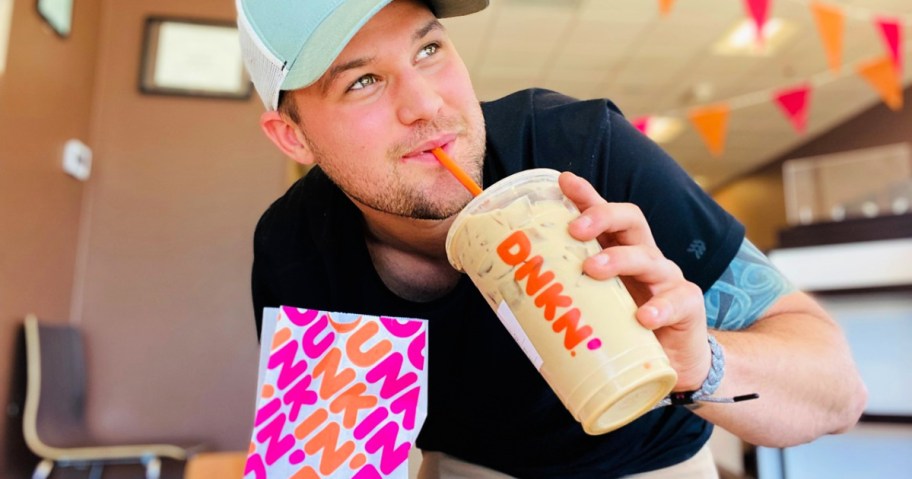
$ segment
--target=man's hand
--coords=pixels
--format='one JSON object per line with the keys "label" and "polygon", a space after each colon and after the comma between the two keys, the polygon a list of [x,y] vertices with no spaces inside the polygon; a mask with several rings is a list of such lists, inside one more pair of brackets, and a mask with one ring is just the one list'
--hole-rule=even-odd
{"label": "man's hand", "polygon": [[627,203],[607,203],[587,181],[566,171],[558,180],[563,193],[575,203],[581,212],[581,216],[569,224],[570,235],[582,241],[597,239],[603,248],[600,253],[587,259],[583,265],[583,272],[596,279],[607,279],[619,275],[638,306],[636,317],[643,326],[653,331],[669,357],[672,367],[679,373],[675,391],[698,390],[710,370],[711,355],[707,339],[706,317],[702,292],[698,286],[686,280],[678,266],[666,258],[656,245],[650,229],[643,214],[637,206]]}
{"label": "man's hand", "polygon": [[[751,443],[772,447],[785,447],[808,442],[824,434],[844,432],[856,423],[866,404],[867,393],[840,327],[810,296],[797,291],[779,297],[746,329],[735,331],[718,331],[714,333],[725,352],[725,377],[715,394],[722,397],[758,392],[760,399],[733,404],[705,404],[694,413]],[[598,239],[604,250],[587,259],[583,266],[585,273],[599,279],[620,275],[639,307],[635,316],[644,326],[654,331],[679,376],[675,390],[697,390],[707,376],[711,361],[702,291],[683,277],[681,271],[658,250],[642,211],[633,205],[606,203],[588,182],[570,173],[563,173],[560,178],[561,190],[581,209],[582,215],[570,224],[569,233],[580,240]]]}

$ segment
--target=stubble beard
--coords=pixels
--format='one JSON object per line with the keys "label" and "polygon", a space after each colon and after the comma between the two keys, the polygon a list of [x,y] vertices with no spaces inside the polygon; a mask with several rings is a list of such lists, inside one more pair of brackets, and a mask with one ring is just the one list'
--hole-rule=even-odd
{"label": "stubble beard", "polygon": [[[390,148],[386,155],[386,160],[392,167],[385,185],[379,186],[376,178],[357,177],[357,172],[347,173],[337,166],[343,164],[310,139],[305,130],[303,135],[314,156],[316,162],[331,181],[352,199],[374,210],[406,218],[424,220],[444,220],[460,212],[471,199],[467,191],[461,190],[455,195],[443,195],[425,192],[406,182],[399,170],[403,167],[401,156],[413,150],[414,146],[442,131],[460,130],[457,125],[465,123],[454,120],[441,120],[418,126],[410,139]],[[467,172],[480,186],[485,152],[485,133],[484,121],[479,111],[478,120],[464,127],[458,137],[465,146],[463,156],[469,159]]]}

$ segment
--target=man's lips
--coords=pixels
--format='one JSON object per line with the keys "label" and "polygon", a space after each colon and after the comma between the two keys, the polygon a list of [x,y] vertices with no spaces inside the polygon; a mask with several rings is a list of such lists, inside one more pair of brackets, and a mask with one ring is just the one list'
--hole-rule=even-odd
{"label": "man's lips", "polygon": [[435,148],[440,148],[449,153],[452,145],[456,137],[455,135],[446,135],[423,143],[411,151],[402,156],[403,161],[426,161],[437,162],[436,158],[431,151]]}

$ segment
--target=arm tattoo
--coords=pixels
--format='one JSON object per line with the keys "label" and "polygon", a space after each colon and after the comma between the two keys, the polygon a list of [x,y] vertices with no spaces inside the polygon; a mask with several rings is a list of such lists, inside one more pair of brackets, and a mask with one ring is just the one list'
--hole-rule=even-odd
{"label": "arm tattoo", "polygon": [[745,238],[737,254],[720,277],[704,295],[704,299],[708,326],[713,329],[726,330],[742,330],[753,324],[769,306],[782,296],[797,289],[774,267],[767,257]]}

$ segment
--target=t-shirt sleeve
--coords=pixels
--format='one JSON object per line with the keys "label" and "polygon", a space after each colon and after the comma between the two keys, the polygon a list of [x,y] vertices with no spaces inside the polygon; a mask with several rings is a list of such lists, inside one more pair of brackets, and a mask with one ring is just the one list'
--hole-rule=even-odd
{"label": "t-shirt sleeve", "polygon": [[682,269],[686,278],[707,291],[735,257],[744,235],[744,228],[697,185],[668,154],[629,123],[613,103],[602,100],[579,101],[552,91],[531,89],[483,105],[488,133],[488,151],[486,163],[486,183],[524,169],[542,167],[571,171],[589,180],[609,202],[632,202],[639,206],[646,217],[659,248]]}
{"label": "t-shirt sleeve", "polygon": [[260,339],[262,328],[262,322],[263,308],[269,306],[277,306],[277,301],[269,286],[269,272],[272,267],[269,263],[268,228],[272,211],[268,210],[261,218],[257,225],[254,235],[254,256],[251,275],[251,289],[257,338]]}
{"label": "t-shirt sleeve", "polygon": [[[274,202],[261,217],[256,226],[253,242],[254,257],[251,275],[251,289],[257,335],[261,335],[263,307],[291,306],[324,309],[340,308],[339,299],[347,296],[344,292],[354,290],[338,285],[349,276],[345,272],[349,271],[344,240],[350,237],[352,214],[357,214],[356,208],[349,204],[348,209],[355,212],[342,215],[344,195],[322,173],[318,168],[314,168],[303,178],[294,183],[285,194]],[[329,221],[336,223],[331,229],[326,226]]]}
{"label": "t-shirt sleeve", "polygon": [[633,126],[609,103],[606,138],[602,145],[608,150],[602,152],[607,162],[604,194],[609,201],[626,201],[638,205],[644,214],[660,249],[683,270],[685,276],[706,292],[719,277],[736,254],[744,236],[744,227],[708,195],[690,177],[667,153]]}

